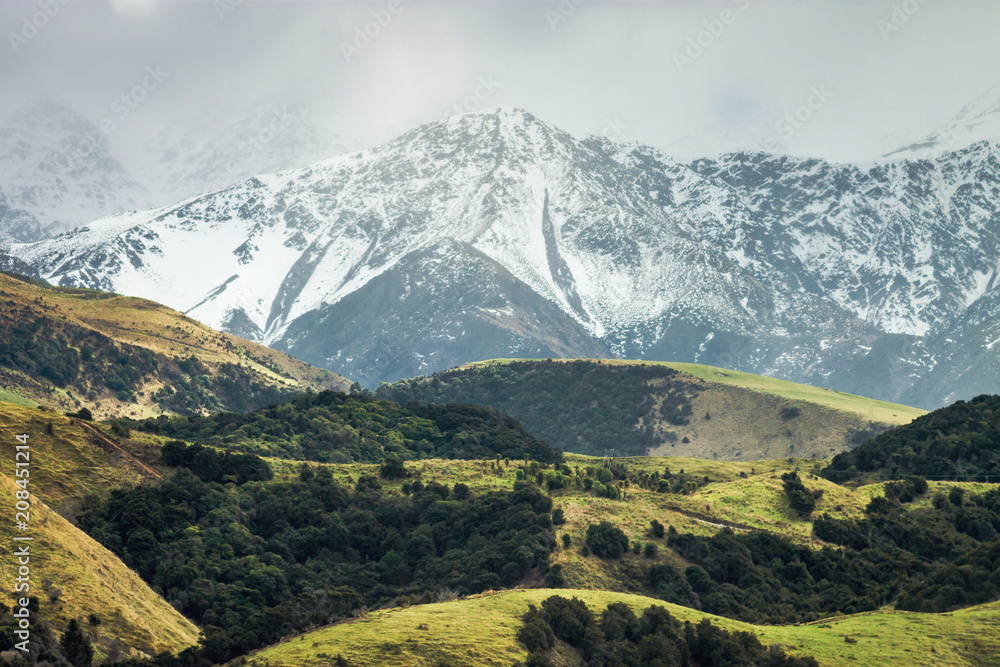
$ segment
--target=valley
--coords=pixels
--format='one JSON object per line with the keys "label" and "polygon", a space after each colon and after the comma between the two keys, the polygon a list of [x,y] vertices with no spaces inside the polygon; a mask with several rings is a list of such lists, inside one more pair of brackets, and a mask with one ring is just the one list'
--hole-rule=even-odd
{"label": "valley", "polygon": [[[521,510],[539,521],[531,550],[536,554],[517,571],[499,570],[505,559],[492,566],[480,561],[485,570],[471,578],[454,573],[432,585],[433,578],[421,584],[409,578],[418,574],[425,578],[438,567],[430,560],[411,561],[394,580],[385,569],[392,557],[371,542],[358,542],[355,548],[376,549],[378,565],[371,573],[354,575],[356,581],[369,580],[375,589],[356,591],[325,575],[310,576],[310,593],[284,599],[285,618],[271,648],[262,648],[246,635],[231,649],[224,649],[226,632],[216,629],[200,650],[202,656],[222,660],[240,645],[239,654],[249,650],[248,664],[278,666],[327,664],[339,655],[349,665],[376,664],[463,664],[478,665],[511,664],[527,655],[516,638],[519,619],[530,601],[537,603],[554,594],[581,598],[597,610],[610,602],[623,601],[638,612],[652,605],[664,606],[677,618],[694,622],[706,618],[722,629],[750,631],[766,646],[778,643],[787,654],[813,657],[822,665],[834,665],[866,655],[878,665],[924,664],[929,640],[942,657],[936,664],[985,664],[998,648],[978,635],[998,621],[996,603],[977,606],[941,602],[921,602],[920,581],[922,566],[911,575],[913,584],[895,584],[882,573],[866,584],[843,579],[855,592],[840,591],[834,598],[810,598],[833,593],[824,584],[801,598],[789,597],[784,588],[750,587],[747,595],[779,596],[785,600],[770,612],[735,606],[707,594],[706,583],[695,583],[692,567],[718,578],[710,557],[696,556],[697,549],[729,549],[734,540],[752,553],[770,540],[778,540],[766,548],[791,564],[778,566],[778,573],[814,552],[820,559],[806,568],[851,567],[853,546],[835,558],[838,536],[837,531],[863,525],[875,510],[873,499],[884,499],[892,485],[881,481],[848,488],[824,479],[830,461],[817,458],[785,458],[745,461],[710,460],[687,457],[629,456],[608,458],[569,453],[548,455],[540,442],[526,459],[521,449],[494,456],[484,451],[463,453],[461,448],[453,450],[455,458],[436,458],[432,449],[419,449],[461,433],[464,443],[473,440],[509,448],[513,442],[531,443],[530,436],[517,434],[517,422],[494,419],[493,412],[451,408],[441,412],[417,412],[404,420],[397,404],[360,397],[354,399],[331,393],[316,395],[309,403],[290,403],[280,412],[261,411],[251,420],[223,413],[216,417],[194,416],[142,421],[113,421],[114,433],[106,424],[90,426],[77,419],[48,414],[36,407],[0,402],[0,413],[8,430],[29,424],[38,462],[33,474],[38,501],[50,504],[115,549],[121,549],[114,522],[128,520],[130,526],[147,525],[152,529],[150,548],[173,559],[210,558],[199,567],[225,567],[226,552],[213,547],[200,557],[202,535],[245,550],[250,545],[230,531],[237,524],[265,539],[243,556],[247,567],[256,561],[273,564],[268,577],[277,577],[274,603],[283,598],[278,570],[273,567],[288,558],[308,564],[319,574],[332,554],[315,550],[327,541],[309,525],[322,525],[335,532],[338,520],[358,521],[350,509],[339,520],[308,500],[322,488],[329,489],[314,497],[331,508],[362,499],[382,508],[368,520],[386,521],[383,512],[404,513],[404,523],[414,520],[436,522],[450,513],[455,531],[462,522],[459,512],[470,511],[480,502],[497,503],[520,497],[534,506]],[[264,418],[296,425],[295,410],[308,410],[315,420],[321,413],[315,408],[323,404],[329,412],[326,418],[345,419],[344,427],[379,420],[400,430],[388,431],[371,441],[377,430],[361,437],[379,447],[355,462],[319,462],[290,451],[275,457],[275,449],[259,448],[265,442],[246,428],[253,423],[258,428],[273,429]],[[270,454],[263,461],[270,472],[265,477],[229,478],[225,487],[242,498],[240,506],[256,508],[245,518],[218,493],[224,489],[212,476],[211,446],[194,457],[198,462],[175,467],[184,457],[167,459],[165,444],[181,433],[188,441],[212,443],[253,459],[253,450]],[[906,522],[922,513],[938,522],[942,519],[940,498],[954,498],[957,491],[987,512],[987,499],[996,497],[995,486],[978,482],[930,481],[918,497],[895,500],[894,521]],[[150,653],[150,628],[137,619],[148,617],[148,612],[139,612],[134,602],[115,622],[123,639],[112,648],[99,628],[89,631],[100,654],[133,649]],[[73,566],[46,574],[48,585],[64,590],[76,609],[85,609],[108,583],[84,584],[88,577],[103,577],[103,566],[78,572]],[[162,519],[139,519],[131,508],[124,514],[115,514],[141,498],[160,493],[169,494],[153,504],[173,507],[176,497],[201,498],[177,525],[181,515],[167,519],[172,528],[155,528]],[[747,391],[775,391],[775,387],[798,399],[816,391],[763,380],[755,381],[718,368],[684,367],[691,378],[727,373],[729,381]],[[594,526],[606,524],[622,534],[622,552],[616,557],[591,553]],[[130,534],[134,527],[120,533],[131,545],[126,561],[149,581],[159,581],[157,590],[167,581],[149,558],[142,555]],[[902,609],[918,608],[932,613],[905,613],[886,599],[877,602],[865,594],[880,590],[891,597],[891,587],[905,585],[914,600],[904,601]],[[293,620],[306,612],[298,604],[315,604],[316,595],[330,596],[326,614],[298,627]],[[831,400],[871,416],[879,409],[902,410],[852,397],[837,396]],[[961,429],[974,423],[959,404],[950,411],[928,416]],[[814,499],[807,514],[797,509],[787,479],[801,480],[803,491]],[[581,659],[573,646],[558,642],[553,651],[558,664],[577,665]],[[77,535],[71,539],[91,539],[50,510],[51,514],[47,521],[64,522],[61,534]],[[191,636],[170,629],[178,643],[160,646],[174,652],[192,643]],[[856,449],[876,451],[894,436],[891,430]],[[221,594],[219,611],[200,618],[202,624],[218,615],[238,588]],[[956,534],[957,545],[971,555],[978,553],[966,534]],[[346,535],[351,544],[372,529],[353,524]],[[263,506],[280,498],[287,503],[283,518]],[[173,589],[164,591],[171,599],[188,599],[174,578]],[[91,563],[120,562],[112,553],[91,559]],[[471,626],[461,623],[462,616],[472,613],[482,621]],[[277,544],[287,541],[292,553],[278,558]],[[345,455],[354,456],[349,438],[337,445]],[[990,536],[986,528],[976,537],[986,549]],[[260,621],[254,616],[244,621],[244,632]],[[904,564],[910,557],[901,553],[890,557]],[[808,599],[825,600],[810,612]],[[312,631],[311,627],[334,621],[331,627]],[[186,465],[206,482],[183,472]],[[679,588],[667,584],[675,577],[684,584]],[[702,593],[684,592],[687,582]],[[53,622],[59,627],[67,617],[57,615]],[[310,548],[301,539],[320,540]],[[223,469],[235,473],[234,463],[225,464]],[[426,430],[436,423],[441,435]],[[419,431],[426,440],[409,440]],[[308,512],[299,520],[290,512]],[[409,557],[403,540],[403,564]],[[108,435],[95,437],[94,427]],[[458,558],[459,551],[450,551],[450,559]],[[60,553],[54,542],[45,546]],[[919,626],[926,634],[911,634]],[[410,401],[408,411],[421,405]],[[74,480],[72,486],[56,480]],[[509,436],[499,429],[514,429]],[[292,440],[304,446],[309,440]],[[326,579],[327,593],[320,592]],[[345,552],[340,558],[354,559]],[[307,631],[300,639],[296,631]],[[294,568],[283,576],[293,576]]]}
{"label": "valley", "polygon": [[919,1],[721,2],[277,2],[138,0],[5,0],[0,13],[12,53],[0,67],[0,563],[0,667],[1000,667],[1000,85],[1000,4]]}

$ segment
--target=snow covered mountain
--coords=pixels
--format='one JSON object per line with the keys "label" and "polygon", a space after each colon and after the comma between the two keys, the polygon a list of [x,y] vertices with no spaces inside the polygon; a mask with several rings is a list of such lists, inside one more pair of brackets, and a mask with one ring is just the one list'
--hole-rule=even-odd
{"label": "snow covered mountain", "polygon": [[151,203],[145,190],[109,152],[107,137],[87,119],[66,107],[53,102],[34,102],[17,109],[0,127],[0,187],[6,196],[6,206],[30,214],[38,223],[22,227],[0,224],[0,242],[7,240],[22,241],[26,235],[38,234],[40,230],[62,231],[115,211],[148,207]]}
{"label": "snow covered mountain", "polygon": [[154,201],[162,204],[176,202],[202,192],[222,188],[255,175],[302,167],[346,151],[339,137],[324,129],[315,112],[306,106],[288,104],[250,108],[238,114],[206,113],[194,118],[178,121],[153,136],[140,154],[142,158],[132,169],[150,189]]}
{"label": "snow covered mountain", "polygon": [[994,86],[958,111],[955,115],[939,126],[920,130],[908,130],[895,133],[884,139],[883,143],[892,147],[885,151],[885,157],[914,159],[923,158],[932,158],[961,148],[976,142],[1000,137],[1000,86]]}
{"label": "snow covered mountain", "polygon": [[43,238],[45,233],[37,219],[27,211],[13,208],[2,189],[0,189],[0,241],[29,242]]}
{"label": "snow covered mountain", "polygon": [[[517,108],[466,114],[421,126],[376,149],[334,157],[307,168],[259,177],[161,209],[116,215],[46,241],[12,246],[11,252],[53,283],[94,287],[154,298],[219,328],[257,340],[369,385],[489,357],[614,355],[711,363],[895,399],[940,362],[946,337],[971,324],[969,314],[993,297],[1000,252],[1000,144],[983,142],[932,161],[897,161],[858,166],[743,152],[683,165],[644,145],[620,145],[601,137],[579,140]],[[928,404],[939,400],[933,387],[913,403]]]}

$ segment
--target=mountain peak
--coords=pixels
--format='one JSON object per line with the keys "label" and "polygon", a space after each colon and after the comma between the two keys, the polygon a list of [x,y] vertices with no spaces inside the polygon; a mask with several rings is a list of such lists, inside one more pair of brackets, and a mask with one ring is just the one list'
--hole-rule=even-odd
{"label": "mountain peak", "polygon": [[[970,305],[996,283],[997,164],[982,151],[948,153],[942,160],[855,165],[744,153],[681,165],[646,147],[578,139],[517,107],[498,107],[428,123],[376,148],[323,161],[309,168],[252,179],[166,208],[121,216],[73,234],[10,250],[51,282],[161,298],[190,316],[290,351],[317,365],[375,382],[436,370],[479,356],[578,356],[586,345],[622,356],[696,361],[833,384],[840,389],[898,399],[903,375],[863,371],[848,381],[848,368],[884,368],[877,356],[899,354],[901,366],[930,374],[935,360],[926,350],[943,350]],[[889,334],[911,341],[903,351],[873,342]]]}
{"label": "mountain peak", "polygon": [[111,154],[107,136],[85,117],[62,104],[47,98],[37,98],[16,109],[0,127],[0,185],[6,193],[10,207],[27,211],[44,226],[58,232],[120,210],[144,208],[149,204],[145,191]]}

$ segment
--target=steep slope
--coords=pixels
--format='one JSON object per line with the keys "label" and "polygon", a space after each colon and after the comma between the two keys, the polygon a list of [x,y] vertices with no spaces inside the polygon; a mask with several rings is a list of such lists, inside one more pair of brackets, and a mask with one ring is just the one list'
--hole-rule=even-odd
{"label": "steep slope", "polygon": [[[111,154],[106,135],[86,119],[63,105],[50,101],[37,101],[18,108],[0,127],[0,184],[12,207],[29,212],[46,231],[59,232],[117,211],[148,207],[150,202],[145,190]],[[17,241],[34,226],[28,222],[16,234],[0,239]]]}
{"label": "steep slope", "polygon": [[[326,665],[339,653],[351,665],[392,665],[422,667],[458,662],[473,667],[508,665],[527,656],[527,652],[515,637],[529,603],[538,606],[549,596],[577,597],[593,608],[603,609],[608,603],[623,602],[638,612],[656,604],[663,607],[680,620],[696,623],[705,617],[722,628],[754,633],[763,644],[778,644],[793,655],[813,655],[825,667],[856,663],[881,667],[905,667],[911,665],[940,665],[972,667],[1000,651],[993,629],[1000,618],[998,605],[975,607],[951,614],[918,614],[885,612],[841,617],[827,622],[792,626],[770,626],[745,624],[643,596],[587,590],[537,589],[478,596],[446,602],[373,612],[356,620],[317,630],[261,651],[249,659],[247,665],[270,665],[274,667]],[[845,643],[845,636],[857,641]]]}
{"label": "steep slope", "polygon": [[[199,630],[151,589],[139,576],[130,570],[113,554],[37,499],[31,501],[29,533],[16,532],[12,522],[6,520],[0,527],[0,537],[8,544],[21,546],[10,539],[16,535],[30,535],[31,594],[39,597],[41,618],[50,623],[58,635],[64,632],[70,619],[75,618],[83,624],[99,655],[136,656],[151,656],[165,651],[178,652],[197,643]],[[13,508],[18,487],[7,473],[0,475],[0,503]],[[15,567],[4,567],[0,580],[5,591],[14,591]],[[87,618],[92,615],[100,620],[98,625],[88,624]]]}
{"label": "steep slope", "polygon": [[[998,264],[1000,230],[995,213],[1000,189],[1000,143],[981,142],[939,160],[897,161],[864,166],[831,164],[820,161],[756,154],[732,154],[717,160],[700,160],[692,164],[702,174],[721,181],[743,194],[752,222],[731,250],[742,253],[760,278],[793,279],[802,290],[826,297],[875,325],[883,333],[921,335],[946,327],[972,303],[992,288]],[[720,220],[706,235],[714,238],[732,230],[732,222]]]}
{"label": "steep slope", "polygon": [[934,405],[946,405],[963,398],[970,399],[979,387],[988,392],[998,392],[994,379],[1000,376],[1000,349],[996,348],[1000,340],[1000,290],[993,289],[970,305],[947,338],[934,342],[937,361],[929,372],[915,380],[914,384],[901,392],[902,399]]}
{"label": "steep slope", "polygon": [[466,365],[452,370],[380,387],[376,394],[403,403],[410,400],[435,403],[461,401],[490,406],[513,415],[544,440],[567,451],[599,455],[613,448],[619,456],[654,454],[737,460],[750,460],[791,456],[825,458],[856,445],[861,439],[924,414],[921,410],[755,375],[701,365],[617,360],[499,360]]}
{"label": "steep slope", "polygon": [[[604,356],[612,353],[608,346],[591,337],[584,326],[525,285],[501,265],[467,244],[451,243],[429,250],[410,253],[389,269],[334,304],[323,305],[295,320],[275,347],[321,367],[341,363],[352,368],[352,378],[367,386],[377,385],[389,372],[414,375],[465,362],[484,351],[498,355],[523,357]],[[358,331],[369,331],[369,335],[359,340]],[[407,298],[420,293],[421,299]]]}
{"label": "steep slope", "polygon": [[145,480],[158,478],[160,473],[135,456],[114,439],[105,435],[96,427],[51,411],[14,404],[2,399],[0,403],[0,450],[9,462],[15,460],[16,435],[28,434],[33,454],[31,473],[32,493],[62,515],[73,517],[87,495],[104,493],[112,489],[134,486]]}
{"label": "steep slope", "polygon": [[1000,86],[994,86],[961,108],[955,115],[933,128],[913,129],[895,133],[884,139],[887,148],[886,157],[932,158],[975,142],[992,139],[1000,136]]}
{"label": "steep slope", "polygon": [[214,409],[250,409],[306,389],[350,389],[351,383],[339,376],[312,367],[287,355],[209,328],[163,306],[149,301],[88,290],[54,288],[22,277],[0,274],[0,331],[0,387],[40,403],[74,409],[85,405],[99,416],[141,416],[165,411],[186,412]]}
{"label": "steep slope", "polygon": [[38,221],[33,215],[26,211],[13,208],[3,191],[0,187],[0,241],[13,242],[29,242],[44,238],[45,234]]}
{"label": "steep slope", "polygon": [[[930,373],[941,357],[939,347],[957,331],[969,305],[995,288],[1000,189],[1000,142],[982,142],[936,159],[844,165],[758,153],[738,153],[681,165],[649,147],[620,145],[601,138],[578,140],[522,110],[505,108],[462,115],[421,126],[380,147],[327,160],[306,169],[260,177],[165,208],[111,217],[56,239],[10,249],[51,282],[160,298],[211,326],[238,333],[373,384],[475,358],[537,354],[618,356],[709,363],[898,400],[905,388]],[[381,305],[372,314],[358,305],[373,299]],[[933,398],[925,391],[912,402],[927,406]]]}

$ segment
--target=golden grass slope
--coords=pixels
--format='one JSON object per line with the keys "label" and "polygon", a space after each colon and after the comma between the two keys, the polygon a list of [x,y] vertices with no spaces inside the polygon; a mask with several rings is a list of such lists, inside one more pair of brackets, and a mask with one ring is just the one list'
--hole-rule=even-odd
{"label": "golden grass slope", "polygon": [[[315,389],[348,390],[353,383],[340,376],[314,367],[290,356],[229,334],[218,332],[176,311],[151,301],[90,290],[40,286],[0,274],[0,316],[10,316],[11,312],[21,313],[23,308],[29,308],[32,317],[46,317],[68,325],[94,330],[118,342],[145,348],[171,358],[186,358],[193,355],[213,369],[224,363],[238,364],[251,372],[257,379],[274,386],[298,390]],[[21,398],[66,409],[79,407],[79,400],[37,378],[31,378],[10,369],[0,371],[0,388]],[[160,385],[155,378],[151,378],[133,403],[124,403],[109,393],[100,397],[100,407],[90,406],[96,416],[139,416],[161,412],[151,398]]]}
{"label": "golden grass slope", "polygon": [[63,516],[72,516],[85,496],[140,483],[143,479],[157,476],[157,472],[109,438],[100,438],[92,426],[57,413],[0,401],[0,454],[8,472],[13,469],[15,448],[18,443],[14,436],[27,433],[31,451],[31,468],[32,492]]}
{"label": "golden grass slope", "polygon": [[[59,637],[71,618],[77,618],[90,636],[98,653],[104,657],[118,644],[123,654],[151,655],[164,651],[177,652],[196,643],[200,631],[152,590],[114,555],[37,499],[32,499],[28,532],[16,531],[13,522],[16,486],[12,477],[5,473],[0,478],[0,504],[10,516],[0,523],[0,542],[12,546],[14,533],[33,536],[34,540],[30,542],[31,594],[38,597],[43,619],[51,623]],[[5,548],[5,564],[0,570],[0,587],[13,596],[16,572],[10,561],[10,552]],[[91,613],[100,619],[100,625],[91,626],[87,619]],[[29,480],[29,491],[34,489],[33,475]]]}
{"label": "golden grass slope", "polygon": [[[847,449],[850,435],[873,424],[885,427],[906,424],[926,412],[920,409],[773,378],[699,364],[634,360],[606,359],[592,361],[610,365],[649,365],[664,366],[678,371],[700,389],[692,402],[693,416],[687,425],[677,426],[668,423],[658,417],[659,398],[652,412],[642,419],[637,426],[651,425],[657,432],[673,431],[677,437],[677,442],[660,446],[647,453],[662,456],[683,456],[707,459],[748,461],[781,457],[796,457],[824,459]],[[469,364],[458,368],[507,363],[519,360],[497,359]],[[789,419],[781,417],[784,408],[798,408],[799,416]]]}
{"label": "golden grass slope", "polygon": [[[780,644],[788,653],[812,655],[824,666],[858,665],[868,667],[963,666],[1000,665],[1000,604],[987,605],[947,614],[888,612],[867,613],[796,626],[757,626],[719,617],[642,596],[591,590],[536,589],[510,591],[447,602],[372,612],[360,618],[308,633],[261,651],[250,657],[246,664],[258,667],[307,667],[332,664],[332,659],[339,654],[356,666],[432,667],[443,663],[475,667],[506,667],[528,656],[515,638],[521,617],[531,603],[537,605],[550,595],[577,596],[598,612],[612,602],[624,602],[638,612],[652,605],[661,605],[682,621],[697,622],[706,617],[725,629],[753,632],[765,645]],[[568,654],[565,665],[582,665]]]}

